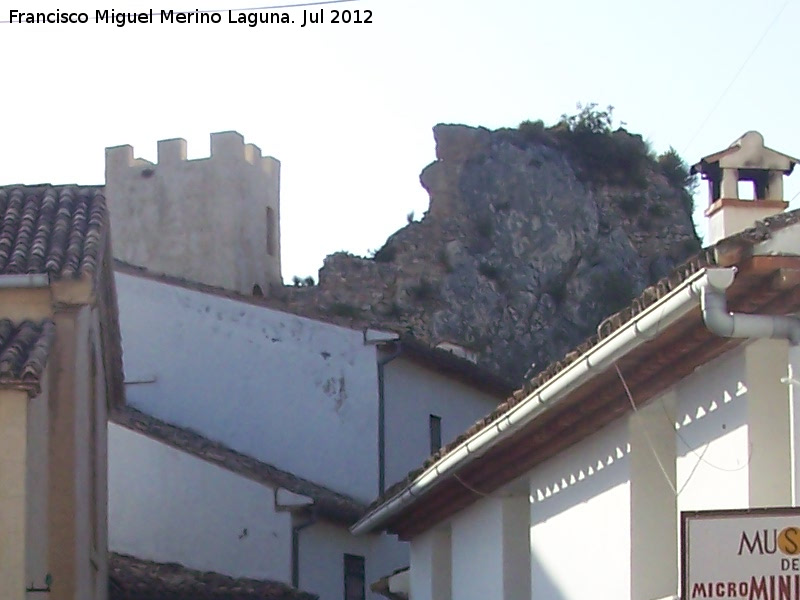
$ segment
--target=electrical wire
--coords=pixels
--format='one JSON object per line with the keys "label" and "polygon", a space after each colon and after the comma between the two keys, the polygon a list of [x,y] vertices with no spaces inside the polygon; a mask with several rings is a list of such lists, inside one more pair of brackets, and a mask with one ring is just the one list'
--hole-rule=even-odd
{"label": "electrical wire", "polygon": [[[319,0],[293,4],[287,4],[266,6],[225,9],[211,9],[191,11],[174,11],[174,14],[204,14],[230,12],[236,13],[245,12],[259,12],[282,9],[310,7],[345,3],[358,2],[361,0]],[[0,20],[0,24],[11,24],[11,20]],[[88,22],[96,22],[96,18],[91,18]],[[23,12],[35,12],[33,11],[20,11]],[[128,12],[140,12],[138,11],[125,11]],[[52,11],[41,11],[44,12],[54,12]]]}
{"label": "electrical wire", "polygon": [[473,493],[480,496],[485,497],[489,497],[490,495],[479,490],[469,485],[460,478],[457,473],[453,475],[455,480],[459,482],[464,488]]}
{"label": "electrical wire", "polygon": [[708,443],[702,453],[698,453],[681,434],[677,426],[671,418],[662,404],[665,413],[672,422],[677,437],[681,440],[688,450],[694,454],[698,458],[698,462],[703,462],[708,466],[718,471],[731,473],[739,471],[749,466],[752,456],[752,444],[749,445],[747,461],[743,465],[733,468],[722,467],[711,462],[704,458],[705,453],[708,448]]}
{"label": "electrical wire", "polygon": [[682,155],[685,155],[687,151],[707,124],[713,114],[730,91],[747,65],[769,33],[791,1],[792,0],[786,0],[776,15],[764,31],[729,83],[710,110],[694,134],[684,148]]}
{"label": "electrical wire", "polygon": [[[679,492],[663,464],[657,452],[647,429],[640,420],[639,425],[651,451],[668,485],[677,498]],[[632,407],[634,416],[638,421],[640,417],[638,409],[636,406],[629,388],[621,372],[617,363],[615,361],[614,366],[616,371]]]}

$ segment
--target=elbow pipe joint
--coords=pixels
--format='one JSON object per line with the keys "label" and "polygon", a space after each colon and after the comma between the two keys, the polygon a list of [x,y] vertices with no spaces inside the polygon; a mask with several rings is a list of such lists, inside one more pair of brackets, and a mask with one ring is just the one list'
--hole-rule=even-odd
{"label": "elbow pipe joint", "polygon": [[724,288],[719,288],[712,285],[707,285],[701,288],[701,308],[704,321],[709,330],[721,337],[736,338],[761,338],[786,339],[793,345],[800,345],[800,318],[789,316],[757,315],[738,313],[732,313],[728,311]]}

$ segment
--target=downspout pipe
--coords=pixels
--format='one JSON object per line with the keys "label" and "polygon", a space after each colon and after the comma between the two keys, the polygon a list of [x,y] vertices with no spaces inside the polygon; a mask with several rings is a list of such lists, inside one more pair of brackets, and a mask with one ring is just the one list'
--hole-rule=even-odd
{"label": "downspout pipe", "polygon": [[317,522],[317,518],[316,511],[312,508],[310,514],[307,519],[295,525],[292,525],[291,536],[291,574],[292,586],[298,590],[300,586],[300,533],[305,529],[313,525]]}
{"label": "downspout pipe", "polygon": [[558,405],[566,395],[609,367],[632,350],[658,336],[661,331],[697,307],[702,290],[707,287],[724,290],[732,284],[735,274],[734,268],[708,268],[697,272],[674,290],[608,336],[498,419],[462,443],[427,469],[411,483],[364,516],[351,530],[355,534],[368,533],[378,528],[387,520],[402,510],[444,478],[453,475],[466,464],[489,450]]}
{"label": "downspout pipe", "polygon": [[402,352],[402,345],[400,341],[394,341],[394,351],[390,354],[377,360],[378,392],[378,479],[379,495],[383,494],[386,488],[386,451],[385,428],[386,424],[385,409],[385,367],[391,362],[400,356]]}
{"label": "downspout pipe", "polygon": [[797,506],[800,499],[800,459],[798,455],[797,438],[800,433],[800,351],[800,319],[793,316],[771,315],[756,315],[728,312],[724,288],[709,286],[701,290],[701,305],[704,322],[710,331],[722,337],[735,338],[767,338],[788,340],[788,377],[781,380],[789,385],[791,488],[793,506]]}

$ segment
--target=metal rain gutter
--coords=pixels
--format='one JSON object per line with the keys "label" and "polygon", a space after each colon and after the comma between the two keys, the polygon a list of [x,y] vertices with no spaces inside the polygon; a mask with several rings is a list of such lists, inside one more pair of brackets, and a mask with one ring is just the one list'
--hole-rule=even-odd
{"label": "metal rain gutter", "polygon": [[49,276],[46,274],[6,274],[0,276],[0,289],[40,288],[44,288],[49,286]]}
{"label": "metal rain gutter", "polygon": [[546,412],[558,406],[560,400],[635,348],[656,337],[663,330],[697,307],[701,291],[709,286],[721,291],[732,285],[735,275],[735,268],[708,268],[697,272],[674,290],[607,337],[497,420],[465,441],[426,470],[420,476],[390,499],[367,514],[350,529],[356,535],[371,532],[429,490],[443,478],[453,474],[473,459],[484,454]]}

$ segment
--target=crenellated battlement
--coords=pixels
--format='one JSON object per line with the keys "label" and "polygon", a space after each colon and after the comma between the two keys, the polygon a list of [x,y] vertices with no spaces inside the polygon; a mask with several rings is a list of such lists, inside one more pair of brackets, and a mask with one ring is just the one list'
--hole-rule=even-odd
{"label": "crenellated battlement", "polygon": [[145,159],[134,157],[134,148],[130,145],[123,145],[106,148],[106,166],[113,169],[130,168],[152,168],[161,165],[173,165],[184,162],[191,163],[200,163],[204,161],[212,161],[241,162],[259,166],[267,173],[271,175],[278,175],[280,168],[280,162],[272,156],[263,156],[260,146],[250,143],[246,144],[242,135],[234,131],[211,133],[210,156],[191,160],[187,159],[187,141],[182,138],[174,138],[157,141],[157,162],[154,163]]}
{"label": "crenellated battlement", "polygon": [[279,211],[280,179],[280,162],[271,156],[263,156],[260,146],[246,142],[239,132],[227,131],[210,134],[210,157],[187,159],[187,141],[181,137],[157,141],[157,163],[135,157],[131,144],[106,148],[106,190],[112,215],[112,232],[115,256],[127,262],[187,279],[248,293],[257,285],[267,291],[272,283],[281,283]]}

